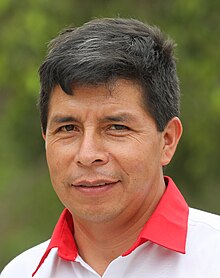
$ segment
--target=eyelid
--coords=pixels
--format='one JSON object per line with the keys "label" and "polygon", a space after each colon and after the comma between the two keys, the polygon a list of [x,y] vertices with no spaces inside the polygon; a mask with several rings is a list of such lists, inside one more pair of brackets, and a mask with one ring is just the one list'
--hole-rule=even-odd
{"label": "eyelid", "polygon": [[[110,125],[110,128],[108,129],[113,130],[119,130],[117,131],[125,130],[129,130],[131,129],[127,126],[122,124],[114,124]],[[122,127],[118,129],[116,128],[112,129],[112,127]]]}
{"label": "eyelid", "polygon": [[[63,132],[61,131],[67,132],[74,131],[76,129],[76,125],[72,124],[68,124],[60,126],[57,130],[59,132]],[[63,130],[67,127],[72,127],[72,129],[68,130]]]}
{"label": "eyelid", "polygon": [[[71,124],[66,124],[58,127],[56,131],[59,132],[71,132],[75,131],[75,132],[79,131],[80,128],[77,125],[73,124],[69,123]],[[119,124],[110,124],[107,128],[108,130],[113,131],[127,131],[131,129],[126,125],[118,123]],[[70,127],[72,127],[69,130],[65,128]]]}

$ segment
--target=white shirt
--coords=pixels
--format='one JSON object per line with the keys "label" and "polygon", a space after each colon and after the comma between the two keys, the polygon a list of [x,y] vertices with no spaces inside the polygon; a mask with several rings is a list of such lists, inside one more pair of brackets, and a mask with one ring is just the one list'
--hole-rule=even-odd
{"label": "white shirt", "polygon": [[[110,263],[102,277],[105,278],[162,278],[220,278],[220,216],[190,208],[187,217],[188,224],[187,231],[187,237],[185,243],[185,249],[186,253],[181,249],[174,251],[175,241],[179,241],[178,233],[173,240],[174,244],[172,248],[162,243],[157,244],[149,240],[136,246],[129,252],[125,255],[120,256]],[[39,268],[33,278],[101,278],[77,253],[75,260],[68,260],[64,259],[58,255],[58,248],[53,247],[44,258],[46,260],[41,263]],[[1,274],[0,278],[30,278],[46,250],[50,241],[47,241],[24,252],[8,264]],[[170,229],[171,238],[174,230]],[[163,206],[167,199],[162,200]],[[166,232],[163,228],[160,233]],[[175,193],[172,197],[176,197]],[[176,214],[175,210],[172,214]]]}

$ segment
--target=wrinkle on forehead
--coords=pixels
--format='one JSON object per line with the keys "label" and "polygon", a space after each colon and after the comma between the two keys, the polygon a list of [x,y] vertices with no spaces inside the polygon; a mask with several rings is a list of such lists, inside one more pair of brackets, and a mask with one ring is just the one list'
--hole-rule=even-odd
{"label": "wrinkle on forehead", "polygon": [[87,84],[73,85],[72,88],[72,92],[74,96],[75,91],[76,91],[81,88],[90,88],[92,89],[97,88],[97,89],[102,88],[107,89],[104,91],[107,93],[102,95],[106,98],[112,97],[115,94],[119,94],[121,90],[121,86],[128,85],[126,86],[136,87],[136,88],[140,93],[141,96],[143,91],[141,84],[138,80],[134,80],[122,78],[110,78],[106,83],[94,84]]}
{"label": "wrinkle on forehead", "polygon": [[73,94],[69,95],[64,92],[60,86],[56,87],[50,100],[49,111],[49,115],[53,106],[53,111],[57,113],[59,110],[63,110],[65,106],[67,110],[62,112],[67,112],[69,109],[82,108],[89,108],[100,112],[106,109],[111,110],[116,108],[120,110],[127,110],[127,112],[133,110],[135,104],[137,104],[136,109],[141,108],[148,113],[145,108],[143,103],[141,87],[139,83],[135,81],[123,79],[119,79],[114,82],[109,82],[105,84],[99,85],[85,85],[73,86]]}

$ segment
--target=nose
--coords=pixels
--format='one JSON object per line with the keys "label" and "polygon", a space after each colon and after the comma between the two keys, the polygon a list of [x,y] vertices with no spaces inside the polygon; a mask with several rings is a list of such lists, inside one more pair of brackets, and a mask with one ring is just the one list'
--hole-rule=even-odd
{"label": "nose", "polygon": [[77,153],[75,157],[76,164],[82,167],[100,166],[105,164],[108,163],[109,158],[108,154],[105,149],[103,141],[100,135],[93,132],[85,132],[80,141],[80,144],[78,148]]}

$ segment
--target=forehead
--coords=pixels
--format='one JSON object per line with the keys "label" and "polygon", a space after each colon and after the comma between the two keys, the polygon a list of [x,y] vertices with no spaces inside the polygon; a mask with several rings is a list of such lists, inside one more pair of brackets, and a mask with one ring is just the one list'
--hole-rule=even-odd
{"label": "forehead", "polygon": [[81,85],[73,86],[71,95],[67,94],[62,90],[60,86],[56,86],[51,93],[49,104],[49,110],[53,109],[54,106],[59,106],[66,105],[72,103],[72,104],[77,103],[82,105],[86,103],[90,103],[103,104],[101,105],[108,104],[116,104],[124,106],[124,105],[135,104],[141,106],[141,108],[145,109],[143,97],[142,88],[139,83],[135,81],[122,79],[117,79],[119,80],[109,82],[105,84],[93,85]]}
{"label": "forehead", "polygon": [[74,121],[87,121],[91,122],[95,120],[99,122],[103,122],[112,120],[117,121],[115,120],[126,122],[134,122],[145,121],[147,117],[153,119],[149,112],[147,110],[144,105],[141,88],[139,84],[128,80],[118,80],[114,83],[102,85],[93,85],[73,86],[73,95],[69,95],[64,92],[60,86],[57,86],[52,92],[48,112],[48,125],[65,121],[68,119],[74,119]]}

